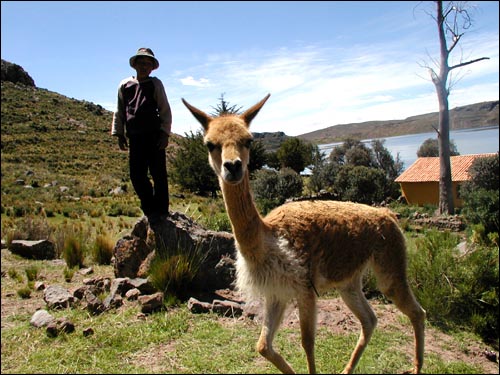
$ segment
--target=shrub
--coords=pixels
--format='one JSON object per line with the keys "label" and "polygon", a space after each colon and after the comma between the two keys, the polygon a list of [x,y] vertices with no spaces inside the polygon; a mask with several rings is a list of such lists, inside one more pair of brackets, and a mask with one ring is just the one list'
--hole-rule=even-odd
{"label": "shrub", "polygon": [[17,290],[17,294],[20,298],[25,299],[27,299],[31,297],[31,289],[27,286],[26,286]]}
{"label": "shrub", "polygon": [[387,197],[385,196],[387,179],[383,170],[362,166],[353,166],[347,165],[341,167],[335,179],[335,187],[336,193],[340,196],[342,201],[350,201],[368,204],[380,203]]}
{"label": "shrub", "polygon": [[301,195],[303,187],[303,181],[299,174],[288,168],[284,168],[278,172],[274,170],[259,170],[254,173],[255,178],[251,182],[255,198],[262,212],[265,213],[269,211],[273,208],[284,203],[288,198]]}
{"label": "shrub", "polygon": [[499,313],[499,289],[498,285],[499,275],[499,255],[498,246],[479,246],[464,257],[463,262],[463,267],[461,267],[462,278],[458,287],[459,291],[455,305],[456,314],[465,318],[462,322],[466,326],[470,325],[476,333],[480,335],[486,342],[495,343],[498,345],[499,331],[498,323]]}
{"label": "shrub", "polygon": [[165,247],[156,248],[156,255],[151,263],[149,274],[149,278],[151,282],[156,288],[164,293],[165,301],[171,301],[171,304],[178,300],[183,301],[188,297],[192,282],[205,258],[205,256],[201,251],[201,245],[187,249],[180,245],[177,248],[169,249]]}
{"label": "shrub", "polygon": [[185,133],[185,138],[180,138],[178,144],[179,146],[174,153],[168,155],[170,166],[170,174],[172,182],[179,184],[182,188],[192,192],[201,194],[212,193],[213,196],[219,188],[217,177],[210,167],[207,154],[207,149],[204,143],[202,131],[195,132]]}
{"label": "shrub", "polygon": [[490,233],[495,232],[499,233],[499,194],[498,190],[488,190],[481,188],[477,189],[472,189],[463,194],[464,204],[462,214],[469,225],[480,224],[484,227],[484,234],[485,238]]}
{"label": "shrub", "polygon": [[26,268],[25,270],[27,277],[28,281],[35,281],[38,277],[39,271],[39,267],[38,267],[34,265]]}
{"label": "shrub", "polygon": [[12,219],[12,220],[9,224],[10,229],[7,235],[7,237],[10,242],[17,239],[26,240],[33,240],[46,239],[52,236],[54,232],[54,228],[49,224],[45,217],[26,216],[26,217]]}
{"label": "shrub", "polygon": [[470,226],[480,224],[484,227],[483,240],[487,241],[490,233],[499,233],[499,153],[493,156],[475,159],[468,171],[472,179],[463,184],[460,189],[460,193],[464,203],[462,214]]}
{"label": "shrub", "polygon": [[8,271],[8,274],[11,279],[15,280],[19,283],[23,282],[23,278],[22,275],[20,275],[16,269],[12,268],[11,267]]}
{"label": "shrub", "polygon": [[63,275],[66,282],[70,283],[74,275],[76,269],[72,268],[65,267],[63,271]]}
{"label": "shrub", "polygon": [[427,312],[427,318],[434,323],[440,325],[445,326],[451,315],[453,295],[457,291],[455,283],[455,277],[458,273],[458,250],[455,248],[458,243],[458,238],[448,232],[440,232],[436,230],[429,230],[424,237],[417,238],[415,241],[416,250],[409,265],[409,273],[415,287],[413,288],[417,298]]}
{"label": "shrub", "polygon": [[97,235],[92,249],[91,255],[94,262],[101,265],[110,265],[113,254],[114,245],[113,240],[109,237],[105,235]]}
{"label": "shrub", "polygon": [[64,242],[63,257],[66,263],[67,267],[72,268],[77,266],[81,268],[84,263],[84,251],[82,242],[79,238],[73,237],[67,237]]}
{"label": "shrub", "polygon": [[499,267],[498,258],[499,254],[496,246],[474,248],[465,254],[460,254],[457,248],[459,237],[448,232],[440,232],[436,230],[427,231],[425,236],[415,240],[416,251],[410,251],[408,275],[417,299],[427,312],[427,317],[430,322],[444,328],[453,328],[458,327],[468,329],[472,327],[474,332],[480,335],[485,341],[498,344],[499,333],[498,328],[499,306],[498,287]]}

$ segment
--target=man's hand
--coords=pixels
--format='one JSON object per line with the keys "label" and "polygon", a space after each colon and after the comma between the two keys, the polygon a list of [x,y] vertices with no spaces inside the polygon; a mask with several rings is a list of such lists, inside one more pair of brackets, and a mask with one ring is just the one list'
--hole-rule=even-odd
{"label": "man's hand", "polygon": [[119,135],[118,138],[118,143],[120,150],[124,151],[128,149],[128,143],[126,137],[122,135]]}
{"label": "man's hand", "polygon": [[159,150],[163,150],[164,149],[168,146],[169,140],[169,135],[163,131],[160,131],[160,134],[159,139],[157,145]]}

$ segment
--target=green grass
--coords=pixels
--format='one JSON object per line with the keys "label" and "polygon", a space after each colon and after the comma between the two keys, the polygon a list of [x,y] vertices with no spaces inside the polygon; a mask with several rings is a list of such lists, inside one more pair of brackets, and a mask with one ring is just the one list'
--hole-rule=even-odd
{"label": "green grass", "polygon": [[[251,321],[233,321],[223,324],[212,314],[192,315],[184,305],[166,312],[158,312],[143,318],[138,318],[139,309],[133,307],[92,317],[80,308],[54,313],[55,316],[66,316],[76,324],[76,331],[53,338],[47,337],[44,329],[29,327],[29,315],[19,321],[16,327],[2,331],[2,373],[232,373],[280,373],[277,369],[261,357],[254,349],[260,330],[259,325]],[[400,373],[411,368],[411,354],[397,349],[413,339],[397,331],[377,330],[356,369],[356,373]],[[316,348],[317,368],[320,373],[340,373],[357,341],[357,334],[333,335],[323,328],[318,331]],[[279,331],[274,345],[300,374],[308,371],[305,355],[300,345],[299,330],[287,328]],[[463,362],[446,362],[436,355],[427,355],[423,373],[459,374],[481,373],[482,369]],[[94,335],[83,337],[82,330],[91,326],[95,331]]]}

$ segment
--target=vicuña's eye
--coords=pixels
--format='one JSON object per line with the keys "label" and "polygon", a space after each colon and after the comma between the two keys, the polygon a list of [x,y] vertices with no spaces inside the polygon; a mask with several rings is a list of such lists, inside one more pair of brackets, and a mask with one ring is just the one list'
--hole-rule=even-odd
{"label": "vicu\u00f1a's eye", "polygon": [[206,146],[211,153],[216,147],[216,145],[211,142],[206,142]]}
{"label": "vicu\u00f1a's eye", "polygon": [[246,148],[250,148],[253,142],[253,139],[250,139],[246,141],[244,145]]}

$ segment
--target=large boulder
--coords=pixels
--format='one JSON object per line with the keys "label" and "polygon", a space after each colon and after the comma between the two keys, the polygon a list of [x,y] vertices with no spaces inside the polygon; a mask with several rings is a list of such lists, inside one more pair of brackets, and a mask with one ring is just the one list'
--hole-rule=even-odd
{"label": "large boulder", "polygon": [[1,60],[1,81],[9,81],[18,84],[22,84],[28,86],[35,87],[35,83],[32,77],[20,66],[2,59]]}
{"label": "large boulder", "polygon": [[9,246],[9,250],[13,253],[21,256],[27,259],[44,260],[50,260],[56,258],[56,252],[54,243],[48,240],[38,240],[34,241],[28,240],[13,240]]}
{"label": "large boulder", "polygon": [[182,213],[178,212],[172,212],[165,220],[151,228],[145,217],[138,221],[132,230],[131,234],[119,239],[115,246],[113,258],[115,277],[127,277],[131,278],[140,277],[147,277],[150,265],[156,256],[167,249],[176,249],[188,253],[195,251],[200,252],[203,256],[203,262],[197,274],[192,282],[194,288],[205,291],[230,288],[234,288],[235,270],[234,266],[235,256],[235,247],[234,238],[232,233],[207,230]]}

